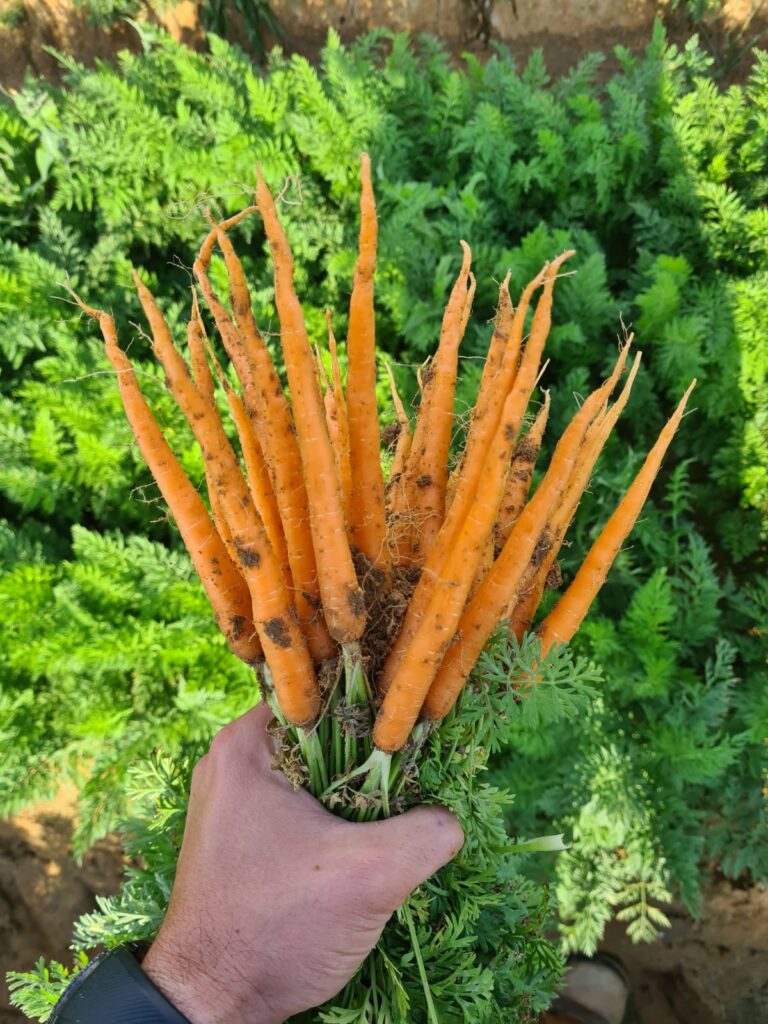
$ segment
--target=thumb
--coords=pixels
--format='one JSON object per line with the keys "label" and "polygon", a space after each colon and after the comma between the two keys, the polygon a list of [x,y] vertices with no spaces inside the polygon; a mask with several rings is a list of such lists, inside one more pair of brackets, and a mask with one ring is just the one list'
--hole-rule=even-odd
{"label": "thumb", "polygon": [[391,905],[390,911],[399,906],[414,889],[452,859],[460,850],[464,841],[463,832],[456,817],[444,807],[423,805],[412,809],[399,816],[369,824],[370,836],[376,847],[381,897]]}

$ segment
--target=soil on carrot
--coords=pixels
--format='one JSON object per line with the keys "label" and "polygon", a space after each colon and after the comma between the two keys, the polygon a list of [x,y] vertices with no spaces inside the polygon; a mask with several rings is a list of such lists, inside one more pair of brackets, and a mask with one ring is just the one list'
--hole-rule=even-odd
{"label": "soil on carrot", "polygon": [[395,568],[392,579],[388,580],[386,574],[372,565],[361,551],[354,550],[355,568],[363,595],[367,619],[366,629],[361,642],[362,652],[368,678],[376,679],[380,673],[387,653],[391,648],[400,627],[417,579],[412,570]]}
{"label": "soil on carrot", "polygon": [[267,636],[277,645],[284,648],[290,648],[292,642],[288,628],[284,620],[280,616],[264,622],[264,630]]}

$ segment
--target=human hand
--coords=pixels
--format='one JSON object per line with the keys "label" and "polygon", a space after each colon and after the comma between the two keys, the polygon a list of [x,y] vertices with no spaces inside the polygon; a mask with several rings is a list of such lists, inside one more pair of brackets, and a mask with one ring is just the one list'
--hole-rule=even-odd
{"label": "human hand", "polygon": [[270,768],[276,746],[265,729],[272,714],[261,704],[222,729],[194,770],[187,822],[167,918],[141,966],[157,986],[192,1024],[279,1024],[288,1017],[326,1001],[342,988],[376,943],[389,917],[414,888],[456,855],[464,839],[454,815],[440,807],[424,806],[376,823],[354,824],[332,815],[305,790],[296,791],[281,773]]}

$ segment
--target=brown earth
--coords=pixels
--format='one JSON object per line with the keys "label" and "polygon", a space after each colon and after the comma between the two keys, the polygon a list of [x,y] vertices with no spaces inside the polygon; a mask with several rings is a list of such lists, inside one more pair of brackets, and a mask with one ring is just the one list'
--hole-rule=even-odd
{"label": "brown earth", "polygon": [[117,892],[123,872],[122,850],[116,839],[106,839],[98,843],[84,856],[82,865],[75,864],[71,848],[72,822],[75,794],[73,790],[64,790],[52,801],[37,804],[10,820],[0,822],[0,1024],[19,1024],[26,1019],[19,1011],[10,1009],[5,974],[9,970],[29,970],[40,956],[70,964],[71,958],[67,951],[74,921],[82,914],[95,908],[95,896]]}
{"label": "brown earth", "polygon": [[743,888],[719,878],[711,884],[706,894],[700,920],[694,921],[679,907],[667,912],[672,925],[657,943],[633,945],[627,938],[623,928],[614,922],[609,928],[602,948],[618,957],[627,968],[632,985],[634,1003],[639,1024],[764,1024],[768,1019],[768,887]]}
{"label": "brown earth", "polygon": [[[706,894],[701,919],[694,921],[678,907],[667,911],[672,925],[658,943],[636,946],[627,940],[621,925],[611,925],[602,948],[623,960],[632,982],[634,1019],[638,1024],[757,1024],[768,1020],[768,888],[743,888],[720,879],[713,881]],[[95,907],[95,896],[116,892],[123,873],[123,856],[116,838],[103,840],[87,853],[81,866],[70,855],[74,793],[65,790],[54,801],[38,804],[11,820],[0,823],[0,1024],[20,1024],[26,1018],[9,1007],[4,971],[29,969],[40,956],[70,962],[67,948],[75,918]]]}
{"label": "brown earth", "polygon": [[[284,28],[286,48],[315,58],[332,26],[345,41],[368,29],[383,26],[398,30],[438,34],[455,55],[468,50],[486,57],[493,42],[506,43],[516,60],[524,62],[534,49],[541,48],[548,68],[554,76],[563,73],[585,54],[599,50],[608,53],[618,43],[637,51],[648,42],[655,17],[662,16],[673,39],[684,40],[691,32],[691,23],[682,1],[674,11],[673,0],[272,0],[271,7]],[[121,49],[138,50],[141,44],[134,28],[123,22],[108,30],[89,25],[86,9],[70,0],[0,0],[0,86],[18,89],[28,71],[58,82],[63,74],[51,47],[90,66],[98,59],[113,60]],[[702,28],[710,48],[723,57],[732,42],[736,49],[758,38],[768,27],[768,4],[763,0],[726,0],[721,15]],[[204,37],[200,24],[199,3],[183,0],[159,18],[150,12],[139,16],[163,24],[176,39],[195,48],[203,45]],[[229,38],[248,49],[247,37],[236,14],[230,20]],[[742,72],[749,67],[749,60],[739,62]]]}

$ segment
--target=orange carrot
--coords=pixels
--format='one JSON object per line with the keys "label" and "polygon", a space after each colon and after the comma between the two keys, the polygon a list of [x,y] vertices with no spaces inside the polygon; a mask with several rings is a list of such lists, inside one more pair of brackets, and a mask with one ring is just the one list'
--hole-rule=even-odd
{"label": "orange carrot", "polygon": [[252,602],[248,588],[215,528],[199,494],[187,477],[165,438],[141,392],[131,362],[119,346],[114,319],[106,313],[88,306],[72,292],[73,297],[83,311],[98,321],[104,339],[106,355],[116,371],[118,385],[125,413],[140,450],[174,519],[213,609],[215,619],[233,653],[247,664],[254,664],[264,655],[254,628]]}
{"label": "orange carrot", "polygon": [[411,520],[410,529],[398,544],[399,563],[422,565],[432,547],[445,515],[445,497],[448,473],[448,460],[454,416],[454,398],[459,346],[463,336],[465,313],[471,301],[468,291],[471,251],[466,242],[462,241],[463,255],[462,265],[445,310],[437,352],[430,366],[417,416],[407,467],[406,489]]}
{"label": "orange carrot", "polygon": [[[547,472],[532,498],[518,519],[500,555],[458,622],[455,641],[448,650],[430,688],[421,713],[430,720],[441,719],[452,707],[484,646],[500,619],[512,593],[518,588],[542,531],[542,527],[562,496],[588,425],[597,413],[608,392],[609,381],[588,397],[571,421],[557,445]],[[516,396],[513,389],[508,398],[512,416],[516,416],[515,402]]]}
{"label": "orange carrot", "polygon": [[374,742],[379,749],[390,752],[400,749],[407,740],[446,649],[453,638],[473,581],[492,531],[505,486],[505,474],[499,468],[507,465],[515,442],[508,418],[513,408],[508,400],[502,414],[502,418],[483,464],[476,497],[471,513],[465,521],[450,555],[434,585],[430,603],[415,635],[398,667],[384,698],[374,726]]}
{"label": "orange carrot", "polygon": [[[492,335],[484,365],[475,405],[471,413],[471,420],[485,407],[488,390],[501,371],[503,358],[509,341],[514,311],[509,291],[510,274],[508,271],[499,288],[499,297]],[[446,491],[446,507],[449,508],[453,500],[461,474],[465,452],[450,474]]]}
{"label": "orange carrot", "polygon": [[[361,635],[365,625],[364,599],[357,580],[345,526],[340,486],[336,473],[317,374],[300,303],[294,289],[293,259],[287,239],[278,218],[273,198],[257,166],[257,205],[262,217],[273,258],[276,302],[281,330],[281,341],[294,407],[302,411],[295,421],[309,507],[311,528],[324,613],[331,635],[341,643],[353,641]],[[350,431],[355,430],[350,414]]]}
{"label": "orange carrot", "polygon": [[213,250],[219,230],[227,231],[232,227],[239,223],[249,215],[257,211],[256,205],[250,205],[229,218],[213,226],[204,240],[201,246],[198,254],[197,261],[206,274],[209,268]]}
{"label": "orange carrot", "polygon": [[[205,355],[205,347],[207,340],[201,318],[194,288],[192,288],[192,315],[187,326],[187,336],[193,375],[197,387],[203,397],[212,410],[216,410],[214,382]],[[212,465],[206,463],[205,468],[206,482],[211,513],[217,530],[226,546],[231,558],[235,558],[231,533],[218,499],[218,493],[214,485]]]}
{"label": "orange carrot", "polygon": [[332,392],[335,415],[337,439],[334,443],[334,450],[342,493],[346,522],[350,523],[352,484],[350,452],[350,440],[346,400],[343,391],[336,340],[331,324],[331,311],[327,308],[326,316],[331,363],[332,381],[328,382],[328,390]]}
{"label": "orange carrot", "polygon": [[259,515],[253,503],[237,459],[216,412],[209,405],[191,379],[185,362],[175,347],[166,322],[152,295],[134,271],[133,275],[141,303],[151,328],[154,350],[165,371],[168,387],[182,410],[205,456],[214,468],[214,484],[220,506],[229,527],[241,572],[248,586],[253,603],[255,624],[272,674],[280,710],[294,725],[305,726],[313,722],[319,710],[319,692],[307,647],[295,616],[295,611],[284,583],[280,567]]}
{"label": "orange carrot", "polygon": [[499,298],[493,331],[484,365],[475,406],[481,409],[484,407],[486,394],[493,380],[497,377],[501,370],[506,348],[509,341],[514,313],[514,309],[509,291],[510,272],[508,271],[499,288]]}
{"label": "orange carrot", "polygon": [[462,460],[459,478],[455,493],[433,548],[426,561],[420,579],[408,605],[401,629],[391,649],[377,683],[378,692],[385,693],[408,645],[411,641],[428,606],[435,580],[471,507],[477,488],[477,483],[486,450],[498,426],[505,400],[516,378],[519,355],[526,314],[533,294],[546,278],[550,264],[546,264],[539,273],[525,288],[514,316],[499,372],[488,385],[483,407],[475,406]]}
{"label": "orange carrot", "polygon": [[494,540],[497,553],[501,551],[517,519],[525,506],[549,413],[549,392],[545,392],[545,400],[531,428],[524,438],[519,442],[514,451],[505,489],[494,531]]}
{"label": "orange carrot", "polygon": [[376,379],[374,300],[374,277],[376,261],[377,227],[375,201],[371,179],[370,159],[367,153],[361,153],[361,182],[359,252],[354,273],[353,287],[350,301],[347,346],[347,406],[349,431],[351,478],[350,535],[352,542],[377,567],[388,570],[390,564],[384,513],[384,484],[381,466],[381,446],[376,397]]}
{"label": "orange carrot", "polygon": [[519,368],[514,380],[513,388],[517,398],[516,413],[520,424],[539,375],[542,354],[551,326],[551,317],[554,285],[561,265],[575,253],[569,249],[547,265],[543,289],[534,313],[530,334],[521,358]]}
{"label": "orange carrot", "polygon": [[192,314],[188,323],[187,332],[187,338],[193,377],[198,388],[209,403],[215,408],[215,387],[206,356],[207,337],[200,312],[196,291],[193,285],[191,289],[192,305]]}
{"label": "orange carrot", "polygon": [[[242,400],[232,387],[211,347],[208,343],[209,354],[226,397],[228,406],[237,431],[246,471],[246,479],[253,502],[262,520],[268,537],[278,560],[286,587],[293,592],[293,584],[287,552],[287,547],[271,480],[262,450]],[[310,631],[307,635],[307,641],[314,660],[323,660],[315,655],[313,647],[313,635]]]}
{"label": "orange carrot", "polygon": [[[264,525],[268,537],[280,565],[284,583],[292,594],[294,589],[287,552],[287,545],[271,480],[264,455],[243,402],[231,386],[205,334],[200,317],[196,294],[193,289],[193,320],[197,320],[199,328],[190,339],[193,367],[197,364],[196,382],[200,389],[200,378],[206,377],[205,391],[213,396],[213,379],[205,355],[206,348],[225,394],[228,406],[237,430],[246,470],[246,477],[251,497]],[[333,645],[323,623],[321,613],[308,611],[301,623],[313,661],[319,662],[333,655]],[[217,504],[216,491],[209,482],[208,489],[212,507]],[[210,478],[210,464],[206,463],[206,477]]]}
{"label": "orange carrot", "polygon": [[539,630],[542,648],[542,656],[546,656],[553,644],[569,642],[580,626],[622,546],[635,524],[658,472],[665,454],[680,423],[689,397],[696,382],[695,379],[686,391],[673,415],[664,427],[639,472],[590,550],[573,580],[554,608],[544,620]]}
{"label": "orange carrot", "polygon": [[315,344],[314,348],[326,415],[326,425],[333,452],[335,466],[341,489],[342,503],[345,521],[349,524],[349,491],[345,490],[342,480],[342,473],[343,453],[341,449],[339,418],[334,390],[328,377],[325,369],[319,347]]}
{"label": "orange carrot", "polygon": [[[224,346],[233,364],[242,389],[245,406],[268,465],[286,539],[291,575],[295,587],[294,596],[300,621],[311,642],[313,659],[318,660],[332,656],[334,646],[319,616],[320,591],[312,539],[308,524],[308,503],[290,410],[266,348],[253,334],[247,348],[227,311],[216,295],[203,266],[198,259],[192,268],[207,304],[213,315]],[[236,270],[232,255],[235,251],[228,245],[224,254],[230,253],[230,266]]]}
{"label": "orange carrot", "polygon": [[385,366],[389,381],[392,400],[396,415],[399,430],[390,475],[390,482],[404,472],[412,438],[410,422],[399,394],[393,372],[390,363],[386,361]]}
{"label": "orange carrot", "polygon": [[[641,353],[638,353],[621,394],[610,410],[602,410],[591,425],[584,439],[577,463],[562,500],[548,521],[545,531],[548,547],[541,555],[538,565],[533,559],[519,593],[513,597],[505,615],[510,620],[509,629],[520,639],[529,628],[544,592],[549,586],[553,573],[557,577],[555,562],[581,499],[587,487],[596,462],[611,432],[627,403],[641,361]],[[632,336],[622,349],[610,379],[614,385],[623,369],[632,340]]]}

